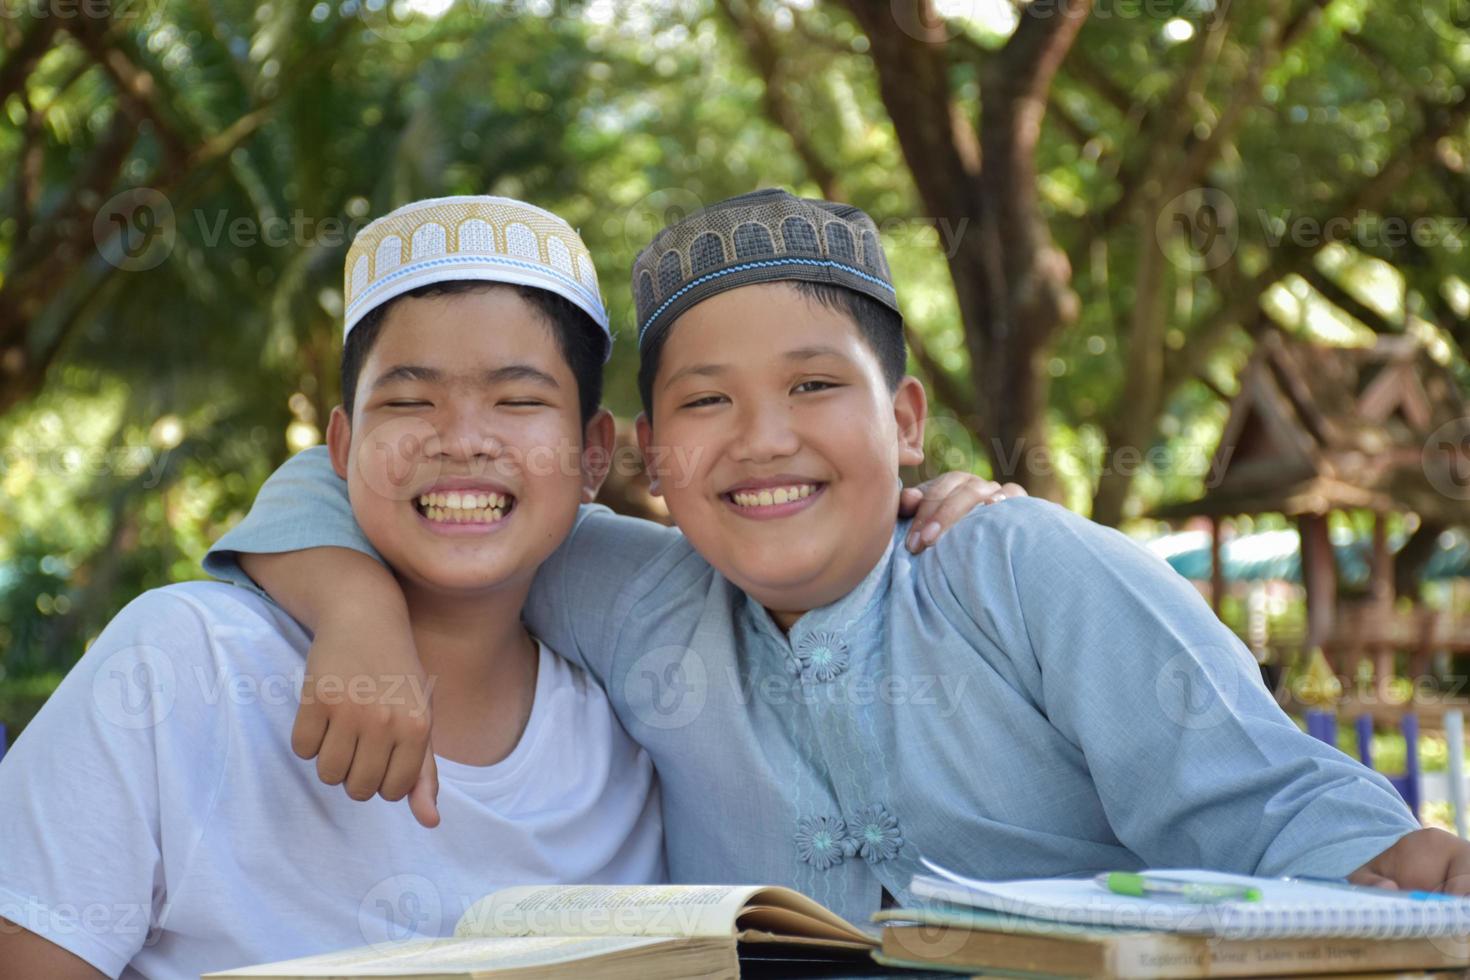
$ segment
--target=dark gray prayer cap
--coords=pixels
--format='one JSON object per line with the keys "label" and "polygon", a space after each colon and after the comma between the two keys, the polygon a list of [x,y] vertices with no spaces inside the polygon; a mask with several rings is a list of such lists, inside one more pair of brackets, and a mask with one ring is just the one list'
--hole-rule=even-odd
{"label": "dark gray prayer cap", "polygon": [[752,283],[799,280],[837,285],[869,296],[900,313],[875,222],[858,207],[821,200],[798,198],[783,190],[774,188],[752,192],[713,204],[661,230],[634,261],[633,284],[641,351],[690,307],[721,292]]}

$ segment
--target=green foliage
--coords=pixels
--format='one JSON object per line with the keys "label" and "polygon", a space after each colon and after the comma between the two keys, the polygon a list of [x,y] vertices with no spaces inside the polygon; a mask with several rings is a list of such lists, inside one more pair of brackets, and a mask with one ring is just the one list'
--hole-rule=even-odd
{"label": "green foliage", "polygon": [[[104,43],[152,82],[146,106],[126,99],[98,57],[63,29],[2,106],[0,167],[26,176],[0,204],[0,268],[9,269],[25,250],[24,225],[71,203],[85,217],[125,187],[160,187],[174,214],[175,244],[156,268],[119,271],[91,246],[68,257],[64,283],[25,315],[28,350],[65,338],[40,390],[0,418],[0,644],[9,678],[47,677],[71,663],[122,604],[142,590],[194,575],[206,545],[245,510],[256,487],[292,450],[319,440],[337,393],[342,264],[353,229],[414,197],[491,192],[529,199],[567,217],[592,247],[620,341],[609,368],[608,404],[624,417],[637,411],[628,272],[637,250],[672,216],[762,184],[845,195],[879,220],[908,320],[940,371],[963,386],[970,367],[946,256],[955,236],[976,233],[926,209],[894,132],[863,37],[842,4],[761,0],[733,6],[768,25],[776,67],[764,72],[735,20],[714,0],[534,3],[527,0],[461,0],[437,15],[400,20],[380,1],[157,0],[148,16],[114,25]],[[1441,0],[1411,6],[1339,0],[1259,80],[1259,98],[1245,98],[1268,3],[1236,2],[1227,41],[1189,109],[1206,126],[1244,97],[1242,124],[1205,179],[1235,202],[1242,268],[1267,262],[1279,219],[1318,214],[1377,170],[1470,78],[1470,42],[1424,25]],[[1096,235],[1100,217],[1159,150],[1138,135],[1140,118],[1169,111],[1168,98],[1198,52],[1165,32],[1172,16],[1117,16],[1120,5],[1088,22],[1054,85],[1038,152],[1038,191],[1057,244],[1069,257],[1081,312],[1046,355],[1054,462],[1070,505],[1085,510],[1107,463],[1106,424],[1131,397],[1126,368],[1140,250],[1157,246],[1154,229],[1121,222]],[[1252,341],[1234,330],[1166,404],[1132,486],[1131,511],[1201,491],[1229,392]],[[1323,252],[1318,263],[1384,314],[1442,339],[1445,309],[1470,317],[1462,254],[1447,247],[1380,247],[1357,241]],[[1364,224],[1372,232],[1382,215],[1464,218],[1470,141],[1461,127]],[[976,120],[983,65],[1012,29],[997,4],[973,7],[945,48],[957,112]],[[1168,351],[1186,350],[1231,282],[1179,264],[1168,267]],[[79,188],[115,119],[141,118],[117,179],[102,192]],[[966,407],[937,399],[936,449],[960,447],[944,464],[988,472],[985,447],[964,441]],[[1273,295],[1273,314],[1304,333],[1320,329],[1322,300],[1301,280]],[[772,101],[785,101],[801,119],[805,149],[773,121]],[[1179,0],[1176,15],[1202,30],[1209,5]],[[1463,352],[1447,342],[1447,356],[1463,372]]]}

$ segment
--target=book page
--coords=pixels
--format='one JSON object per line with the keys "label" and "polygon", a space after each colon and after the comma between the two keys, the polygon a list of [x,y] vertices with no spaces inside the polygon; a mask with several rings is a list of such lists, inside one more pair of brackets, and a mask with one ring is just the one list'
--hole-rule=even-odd
{"label": "book page", "polygon": [[910,889],[916,897],[993,910],[1001,914],[1089,925],[1240,938],[1342,936],[1392,938],[1470,934],[1470,901],[1438,895],[1435,900],[1416,900],[1400,892],[1342,888],[1301,880],[1260,878],[1198,869],[1150,869],[1147,874],[1164,879],[1250,885],[1262,893],[1259,901],[1227,901],[1197,904],[1162,898],[1117,895],[1087,878],[986,881],[967,878],[925,861],[937,876],[915,876]]}
{"label": "book page", "polygon": [[741,940],[760,941],[750,933],[768,933],[778,942],[786,937],[805,938],[847,944],[873,945],[875,941],[872,935],[853,925],[819,904],[794,891],[773,887],[760,890],[743,908],[737,920],[737,926]]}
{"label": "book page", "polygon": [[204,975],[205,980],[232,978],[292,977],[397,976],[414,973],[466,973],[571,963],[635,949],[660,945],[664,940],[653,938],[613,937],[533,937],[501,938],[443,938],[359,948]]}
{"label": "book page", "polygon": [[455,936],[618,936],[733,937],[739,914],[751,896],[764,890],[759,886],[651,885],[557,885],[511,887],[491,894],[468,908],[456,927]]}

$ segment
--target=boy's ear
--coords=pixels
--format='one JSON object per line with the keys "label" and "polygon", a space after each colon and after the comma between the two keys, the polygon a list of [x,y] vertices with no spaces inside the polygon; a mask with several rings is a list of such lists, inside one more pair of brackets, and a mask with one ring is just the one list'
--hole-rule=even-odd
{"label": "boy's ear", "polygon": [[345,480],[348,478],[348,467],[350,456],[351,434],[351,424],[343,408],[339,404],[332,411],[327,429],[327,445],[334,470],[339,477]]}
{"label": "boy's ear", "polygon": [[609,410],[601,409],[588,422],[584,432],[584,446],[581,459],[583,478],[583,501],[589,503],[593,501],[610,471],[616,435],[615,421]]}
{"label": "boy's ear", "polygon": [[913,376],[905,376],[901,380],[893,398],[894,413],[898,431],[899,460],[900,466],[916,466],[923,462],[924,457],[923,440],[925,424],[927,419],[927,399],[925,390],[921,382]]}
{"label": "boy's ear", "polygon": [[652,444],[652,433],[651,424],[646,413],[640,412],[635,421],[635,430],[638,446],[649,481],[649,493],[654,496],[663,496],[659,481],[660,475],[655,463],[657,457]]}

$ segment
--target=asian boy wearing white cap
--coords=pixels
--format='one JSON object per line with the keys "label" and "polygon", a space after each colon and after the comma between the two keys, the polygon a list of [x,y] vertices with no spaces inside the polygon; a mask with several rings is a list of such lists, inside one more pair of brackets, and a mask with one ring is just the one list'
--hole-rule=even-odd
{"label": "asian boy wearing white cap", "polygon": [[349,484],[355,517],[402,584],[425,676],[342,678],[337,696],[382,698],[388,685],[425,704],[432,675],[441,826],[431,833],[404,807],[359,807],[295,758],[290,744],[310,635],[259,594],[218,583],[188,583],[149,591],[128,605],[99,636],[0,765],[0,962],[26,976],[193,978],[204,972],[417,935],[447,934],[468,904],[502,885],[544,882],[650,882],[666,876],[657,787],[648,756],[627,738],[598,687],[526,632],[518,615],[537,568],[571,530],[579,504],[599,487],[612,442],[611,419],[597,407],[610,334],[590,256],[577,234],[556,216],[514,200],[469,196],[417,202],[381,218],[358,235],[347,258],[343,406],[335,410],[327,433],[333,465]]}

